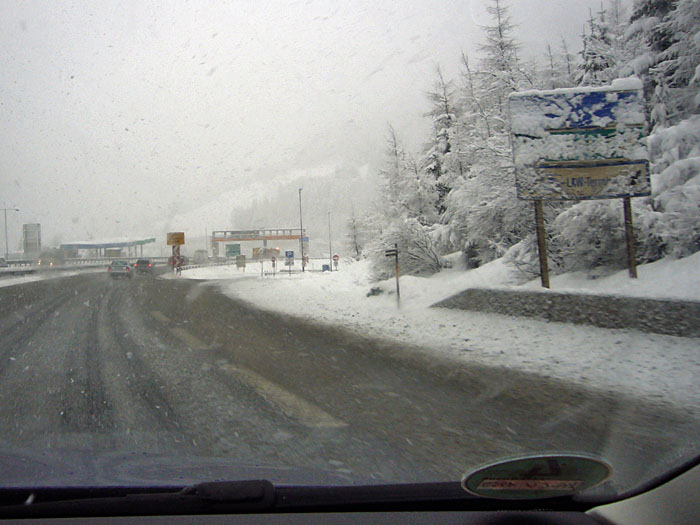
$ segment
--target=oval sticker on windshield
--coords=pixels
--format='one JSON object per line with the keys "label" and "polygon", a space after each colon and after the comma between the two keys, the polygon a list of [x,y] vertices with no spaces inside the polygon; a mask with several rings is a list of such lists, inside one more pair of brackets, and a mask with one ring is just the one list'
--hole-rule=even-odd
{"label": "oval sticker on windshield", "polygon": [[465,490],[477,496],[502,499],[538,499],[571,495],[593,487],[608,479],[613,469],[606,463],[593,457],[570,455],[546,455],[544,456],[531,456],[502,462],[480,468],[464,476],[462,486]]}

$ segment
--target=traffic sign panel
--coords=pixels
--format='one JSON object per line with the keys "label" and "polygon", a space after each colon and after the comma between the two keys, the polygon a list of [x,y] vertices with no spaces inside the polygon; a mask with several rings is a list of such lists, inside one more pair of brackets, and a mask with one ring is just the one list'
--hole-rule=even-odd
{"label": "traffic sign panel", "polygon": [[184,232],[168,232],[167,235],[167,245],[185,245],[185,236]]}
{"label": "traffic sign panel", "polygon": [[513,152],[518,198],[529,200],[574,200],[645,196],[650,195],[651,189],[647,155],[642,133],[645,121],[644,100],[641,81],[634,79],[624,79],[609,86],[514,93],[509,96]]}

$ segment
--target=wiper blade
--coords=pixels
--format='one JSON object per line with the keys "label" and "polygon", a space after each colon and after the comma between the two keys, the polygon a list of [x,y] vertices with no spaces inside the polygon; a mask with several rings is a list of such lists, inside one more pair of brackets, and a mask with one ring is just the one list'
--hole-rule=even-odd
{"label": "wiper blade", "polygon": [[586,511],[595,505],[590,501],[579,501],[570,496],[540,500],[503,500],[478,497],[467,493],[458,482],[421,483],[415,484],[341,486],[276,486],[265,480],[207,482],[185,487],[134,487],[58,488],[30,489],[0,489],[0,519],[60,517],[187,515],[200,514],[221,514],[323,512],[465,510],[473,511],[506,510],[549,510]]}
{"label": "wiper blade", "polygon": [[259,512],[271,509],[275,506],[275,489],[272,483],[266,480],[207,482],[185,487],[166,487],[153,489],[141,488],[134,489],[119,487],[20,489],[7,489],[0,491],[0,519],[40,517],[84,517],[105,515],[124,516],[176,514],[229,513]]}
{"label": "wiper blade", "polygon": [[246,481],[236,481],[206,482],[193,485],[184,489],[178,493],[181,496],[195,496],[204,501],[220,503],[246,503],[258,505],[262,508],[268,508],[274,505],[275,497],[275,489],[272,483],[266,480],[248,480]]}

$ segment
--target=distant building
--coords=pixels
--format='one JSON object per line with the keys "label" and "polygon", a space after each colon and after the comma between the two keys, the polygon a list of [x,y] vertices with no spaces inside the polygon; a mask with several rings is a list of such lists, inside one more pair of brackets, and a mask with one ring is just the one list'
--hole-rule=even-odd
{"label": "distant building", "polygon": [[41,251],[41,229],[40,224],[36,223],[30,224],[23,224],[22,234],[23,244],[23,251],[25,256],[38,255]]}

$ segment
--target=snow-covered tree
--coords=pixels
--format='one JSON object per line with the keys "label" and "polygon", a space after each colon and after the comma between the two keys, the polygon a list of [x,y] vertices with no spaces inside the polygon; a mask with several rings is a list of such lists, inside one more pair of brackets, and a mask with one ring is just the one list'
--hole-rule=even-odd
{"label": "snow-covered tree", "polygon": [[445,213],[445,198],[450,191],[462,178],[464,169],[460,151],[455,138],[458,109],[454,101],[455,95],[454,83],[445,79],[439,66],[436,71],[436,77],[432,89],[427,95],[431,103],[431,109],[426,115],[432,117],[432,136],[420,161],[420,170],[429,178],[434,181],[437,192],[437,200],[436,205],[438,216]]}
{"label": "snow-covered tree", "polygon": [[561,74],[564,79],[565,85],[561,87],[570,87],[575,85],[575,77],[576,67],[575,56],[570,53],[569,48],[564,37],[561,40],[561,69]]}
{"label": "snow-covered tree", "polygon": [[652,196],[648,203],[648,212],[641,217],[649,227],[649,236],[642,239],[648,253],[656,250],[655,258],[665,255],[683,256],[700,250],[700,3],[695,0],[638,0],[635,4],[632,24],[627,33],[628,38],[639,46],[640,52],[635,62],[639,74],[644,78],[652,133],[647,141],[652,165]]}
{"label": "snow-covered tree", "polygon": [[450,244],[462,250],[473,265],[479,265],[502,255],[510,247],[521,240],[527,231],[528,217],[525,211],[525,204],[516,198],[506,103],[508,94],[522,87],[532,87],[532,75],[526,73],[517,56],[518,46],[513,35],[513,28],[507,8],[501,0],[493,0],[488,9],[494,24],[484,27],[485,43],[481,48],[484,55],[477,70],[473,70],[466,55],[462,55],[462,86],[460,101],[461,117],[457,125],[461,151],[465,155],[464,174],[461,184],[453,188],[446,200],[446,209],[443,221],[446,227],[438,228],[435,233],[441,246]]}
{"label": "snow-covered tree", "polygon": [[502,0],[491,0],[491,4],[487,6],[487,12],[491,15],[492,21],[491,25],[482,26],[485,36],[485,42],[479,47],[483,55],[482,73],[486,78],[488,91],[500,114],[505,115],[508,94],[518,89],[524,76],[519,64],[518,55],[519,46],[514,36],[514,27],[507,7]]}
{"label": "snow-covered tree", "polygon": [[576,66],[574,57],[569,51],[566,41],[562,39],[561,49],[558,53],[549,42],[545,45],[544,67],[539,74],[539,79],[537,87],[541,89],[554,89],[566,87],[571,87],[575,85],[575,78]]}
{"label": "snow-covered tree", "polygon": [[[429,236],[431,227],[438,221],[438,181],[428,172],[421,170],[413,156],[405,152],[394,129],[390,126],[387,133],[386,158],[385,167],[380,172],[380,200],[375,204],[372,218],[368,216],[363,224],[373,223],[366,229],[373,230],[375,234],[371,240],[365,243],[362,249],[362,256],[369,258],[376,278],[384,278],[386,271],[386,262],[382,252],[395,243],[399,243],[403,248],[407,271],[411,273],[437,272],[440,267],[440,261]],[[353,226],[358,234],[362,227],[354,223]]]}
{"label": "snow-covered tree", "polygon": [[673,103],[669,110],[671,119],[685,118],[692,114],[697,113],[700,108],[700,3],[696,0],[678,0],[673,11],[669,12],[662,25],[662,29],[667,34],[672,35],[672,43],[659,54],[660,62],[653,68],[666,79],[666,84],[671,92]]}
{"label": "snow-covered tree", "polygon": [[368,211],[361,215],[356,214],[353,205],[350,217],[346,220],[345,246],[345,251],[358,261],[361,258],[364,248],[369,241],[374,237],[381,234],[381,224],[379,219],[373,210]]}
{"label": "snow-covered tree", "polygon": [[380,172],[380,189],[382,201],[379,205],[382,209],[388,223],[397,218],[414,218],[424,225],[434,224],[438,219],[437,213],[439,194],[437,188],[437,181],[431,175],[420,170],[414,158],[405,152],[393,127],[389,126],[385,154],[386,159],[384,168]]}
{"label": "snow-covered tree", "polygon": [[394,259],[386,257],[384,252],[388,249],[393,249],[395,245],[398,246],[400,270],[402,274],[417,275],[433,274],[439,271],[443,265],[443,261],[435,247],[428,228],[421,224],[416,219],[396,220],[379,236],[372,240],[365,249],[365,254],[372,264],[373,277],[378,280],[389,278],[394,274]]}
{"label": "snow-covered tree", "polygon": [[620,0],[610,0],[608,9],[601,8],[595,17],[591,14],[587,23],[587,30],[583,36],[582,62],[578,74],[578,84],[585,86],[594,86],[607,85],[614,79],[624,76],[623,72],[631,57],[632,50],[626,44],[624,33],[628,23],[628,16]]}
{"label": "snow-covered tree", "polygon": [[[382,252],[396,242],[417,252],[406,265],[415,273],[439,270],[442,254],[460,248],[474,266],[501,256],[531,278],[539,272],[531,203],[516,199],[506,103],[509,94],[516,90],[570,86],[574,80],[581,85],[606,85],[616,78],[635,74],[643,80],[649,127],[648,141],[652,175],[652,197],[633,199],[638,262],[652,261],[667,255],[682,256],[700,250],[700,32],[700,3],[696,0],[635,0],[630,21],[624,0],[610,0],[587,20],[580,64],[563,43],[558,54],[547,45],[544,69],[538,72],[522,63],[507,7],[502,0],[492,0],[488,8],[493,24],[484,27],[485,41],[475,67],[464,53],[459,85],[451,82],[438,71],[430,93],[432,128],[429,143],[417,160],[402,149],[394,134],[388,139],[387,166],[381,174],[385,182],[385,201],[380,216],[381,230],[365,247],[365,254],[373,259],[378,275],[387,276],[393,271]],[[595,201],[545,202],[550,267],[555,272],[577,269],[591,271],[625,265],[625,245],[622,206],[618,199]]]}
{"label": "snow-covered tree", "polygon": [[[607,71],[634,72],[643,79],[651,134],[647,140],[652,170],[652,197],[633,199],[637,259],[639,263],[653,261],[666,255],[684,256],[700,250],[700,116],[698,112],[700,80],[698,70],[700,63],[700,3],[694,0],[679,0],[672,2],[642,0],[635,3],[631,25],[622,33],[626,40],[618,48],[634,51],[624,63],[618,63]],[[620,267],[624,265],[625,238],[621,204],[616,200],[577,203],[559,215],[551,226],[552,235],[551,252],[561,262],[559,269],[588,269],[601,266]]]}

